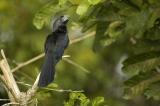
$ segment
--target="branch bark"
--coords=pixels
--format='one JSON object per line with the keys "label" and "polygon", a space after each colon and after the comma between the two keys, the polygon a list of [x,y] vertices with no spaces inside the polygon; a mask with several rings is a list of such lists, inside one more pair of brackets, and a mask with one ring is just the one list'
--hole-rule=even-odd
{"label": "branch bark", "polygon": [[1,50],[1,55],[2,53],[3,58],[0,62],[0,67],[3,73],[4,78],[3,82],[4,80],[9,90],[14,97],[17,102],[18,100],[20,95],[20,91],[14,78],[9,66],[6,58],[4,54],[4,52],[5,51]]}

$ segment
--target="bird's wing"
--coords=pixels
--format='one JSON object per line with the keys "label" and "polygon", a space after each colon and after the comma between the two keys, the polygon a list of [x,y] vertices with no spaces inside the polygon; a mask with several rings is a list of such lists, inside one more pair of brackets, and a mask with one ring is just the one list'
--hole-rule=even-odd
{"label": "bird's wing", "polygon": [[54,57],[56,61],[55,60],[56,64],[62,57],[65,49],[68,45],[69,40],[68,37],[69,36],[64,35],[62,36],[61,34],[56,43],[56,45],[54,49]]}
{"label": "bird's wing", "polygon": [[69,42],[68,33],[66,36],[66,44],[64,48],[66,49],[68,47],[70,40]]}
{"label": "bird's wing", "polygon": [[56,40],[56,36],[55,36],[51,34],[49,35],[48,36],[45,42],[45,48],[44,46],[45,50],[45,54],[46,53],[50,51],[51,52],[52,51],[53,52],[55,46]]}

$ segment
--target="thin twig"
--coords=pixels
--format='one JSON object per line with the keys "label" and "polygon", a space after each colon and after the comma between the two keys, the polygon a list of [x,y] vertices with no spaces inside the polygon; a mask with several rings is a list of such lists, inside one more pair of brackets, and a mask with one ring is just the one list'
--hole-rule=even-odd
{"label": "thin twig", "polygon": [[7,62],[6,56],[5,55],[3,49],[1,49],[1,54],[4,60]]}
{"label": "thin twig", "polygon": [[68,89],[69,90],[59,89],[46,88],[42,88],[44,89],[52,91],[61,92],[85,92],[82,90],[77,90],[79,91]]}
{"label": "thin twig", "polygon": [[33,90],[37,88],[38,82],[39,81],[40,73],[39,73],[31,89]]}
{"label": "thin twig", "polygon": [[18,105],[20,104],[15,102],[12,102],[4,104],[1,106],[7,106],[14,105]]}
{"label": "thin twig", "polygon": [[0,101],[10,101],[10,99],[0,99]]}
{"label": "thin twig", "polygon": [[[60,89],[55,89],[49,88],[43,87],[45,88],[40,88],[43,89],[52,91],[61,92],[85,92],[83,90],[79,90],[77,91],[69,89],[68,90]],[[24,83],[25,82],[16,82],[19,84],[24,85],[30,87],[32,87],[32,85]]]}
{"label": "thin twig", "polygon": [[92,32],[90,33],[85,36],[81,37],[71,40],[70,44],[73,44],[83,40],[95,35],[95,32]]}
{"label": "thin twig", "polygon": [[41,53],[43,54],[40,54],[37,56],[25,62],[19,64],[19,65],[10,71],[14,72],[19,69],[23,67],[36,61],[42,58],[43,56],[44,58],[45,53]]}
{"label": "thin twig", "polygon": [[36,106],[38,106],[38,101],[36,97],[35,103],[36,101]]}
{"label": "thin twig", "polygon": [[[14,71],[18,70],[23,67],[36,61],[42,58],[43,56],[44,58],[45,53],[42,53],[33,58],[28,60],[28,61],[22,63],[18,65],[18,66],[11,70],[12,72],[16,72]],[[70,45],[78,42],[88,38],[95,35],[95,32],[91,32],[93,33],[89,33],[88,35],[78,38],[71,40]]]}
{"label": "thin twig", "polygon": [[78,64],[71,60],[67,58],[63,58],[64,61],[68,62],[68,63],[73,65],[73,66],[77,67],[83,71],[87,73],[90,73],[90,71]]}

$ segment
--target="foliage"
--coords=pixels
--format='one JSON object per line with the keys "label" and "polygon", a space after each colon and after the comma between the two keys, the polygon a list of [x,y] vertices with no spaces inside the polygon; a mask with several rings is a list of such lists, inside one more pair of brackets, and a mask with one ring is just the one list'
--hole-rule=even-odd
{"label": "foliage", "polygon": [[[125,84],[124,90],[125,88],[124,98],[126,99],[130,99],[138,95],[145,93],[145,92],[150,92],[147,90],[148,91],[144,91],[149,88],[149,86],[156,82],[160,80],[160,74],[154,71],[150,71],[152,72],[145,73],[141,73],[138,75],[136,75],[123,83]],[[145,94],[148,95],[147,93]]]}
{"label": "foliage", "polygon": [[158,66],[160,62],[160,57],[159,59],[160,54],[159,56],[160,52],[159,51],[153,52],[153,51],[151,52],[144,53],[137,55],[131,56],[123,62],[124,66],[123,68],[124,72],[125,72],[129,75],[135,75],[141,72],[145,72],[150,71],[156,67],[158,67]]}
{"label": "foliage", "polygon": [[148,87],[148,88],[144,93],[144,95],[148,98],[146,99],[151,99],[151,98],[155,100],[159,101],[160,97],[159,94],[160,96],[159,92],[159,88],[158,90],[159,86],[159,82],[157,82],[152,84]]}
{"label": "foliage", "polygon": [[[82,27],[83,32],[96,30],[95,38],[93,46],[94,50],[97,51],[101,50],[102,47],[108,46],[116,42],[125,42],[122,44],[128,44],[129,48],[129,55],[127,59],[123,63],[123,72],[127,73],[131,78],[126,83],[137,82],[139,83],[134,83],[130,88],[130,86],[126,89],[124,89],[128,94],[130,98],[135,97],[131,95],[137,95],[142,94],[144,90],[148,88],[148,86],[154,82],[152,78],[157,76],[154,74],[150,74],[150,71],[155,70],[160,64],[160,60],[159,56],[160,56],[159,48],[158,43],[160,39],[159,35],[160,29],[160,17],[159,13],[160,11],[159,2],[156,0],[150,0],[146,1],[140,0],[129,0],[131,1],[125,0],[84,0],[76,2],[73,0],[67,0],[63,5],[68,4],[75,6],[74,4],[76,4],[76,8],[74,12],[77,14],[71,15],[70,17],[74,18],[79,16],[75,22],[79,23]],[[65,14],[69,14],[67,9]],[[36,27],[39,24],[34,23]],[[60,13],[60,10],[56,12]],[[145,77],[146,75],[147,73],[147,77]],[[45,9],[42,10],[46,11]],[[44,20],[46,19],[41,19]]]}
{"label": "foliage", "polygon": [[[87,105],[92,104],[92,106],[98,106],[102,105],[103,102],[104,104],[104,98],[102,97],[97,97],[92,101],[86,97],[83,93],[76,93],[72,92],[74,93],[70,93],[70,96],[69,101],[65,102],[64,105],[65,106],[74,106],[79,104],[81,106],[89,106]],[[76,104],[76,100],[79,100],[81,102]]]}

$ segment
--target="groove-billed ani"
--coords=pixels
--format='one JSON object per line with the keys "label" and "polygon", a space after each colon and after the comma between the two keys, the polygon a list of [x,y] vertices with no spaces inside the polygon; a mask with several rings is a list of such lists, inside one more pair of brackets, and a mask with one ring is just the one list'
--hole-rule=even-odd
{"label": "groove-billed ani", "polygon": [[40,87],[44,87],[51,83],[54,79],[55,70],[55,66],[60,59],[61,59],[64,52],[64,49],[68,46],[69,40],[67,32],[67,28],[66,25],[68,21],[68,18],[65,16],[62,16],[58,17],[55,21],[53,25],[53,32],[50,34],[48,36],[45,43],[45,57],[41,72],[41,73],[38,85]]}

